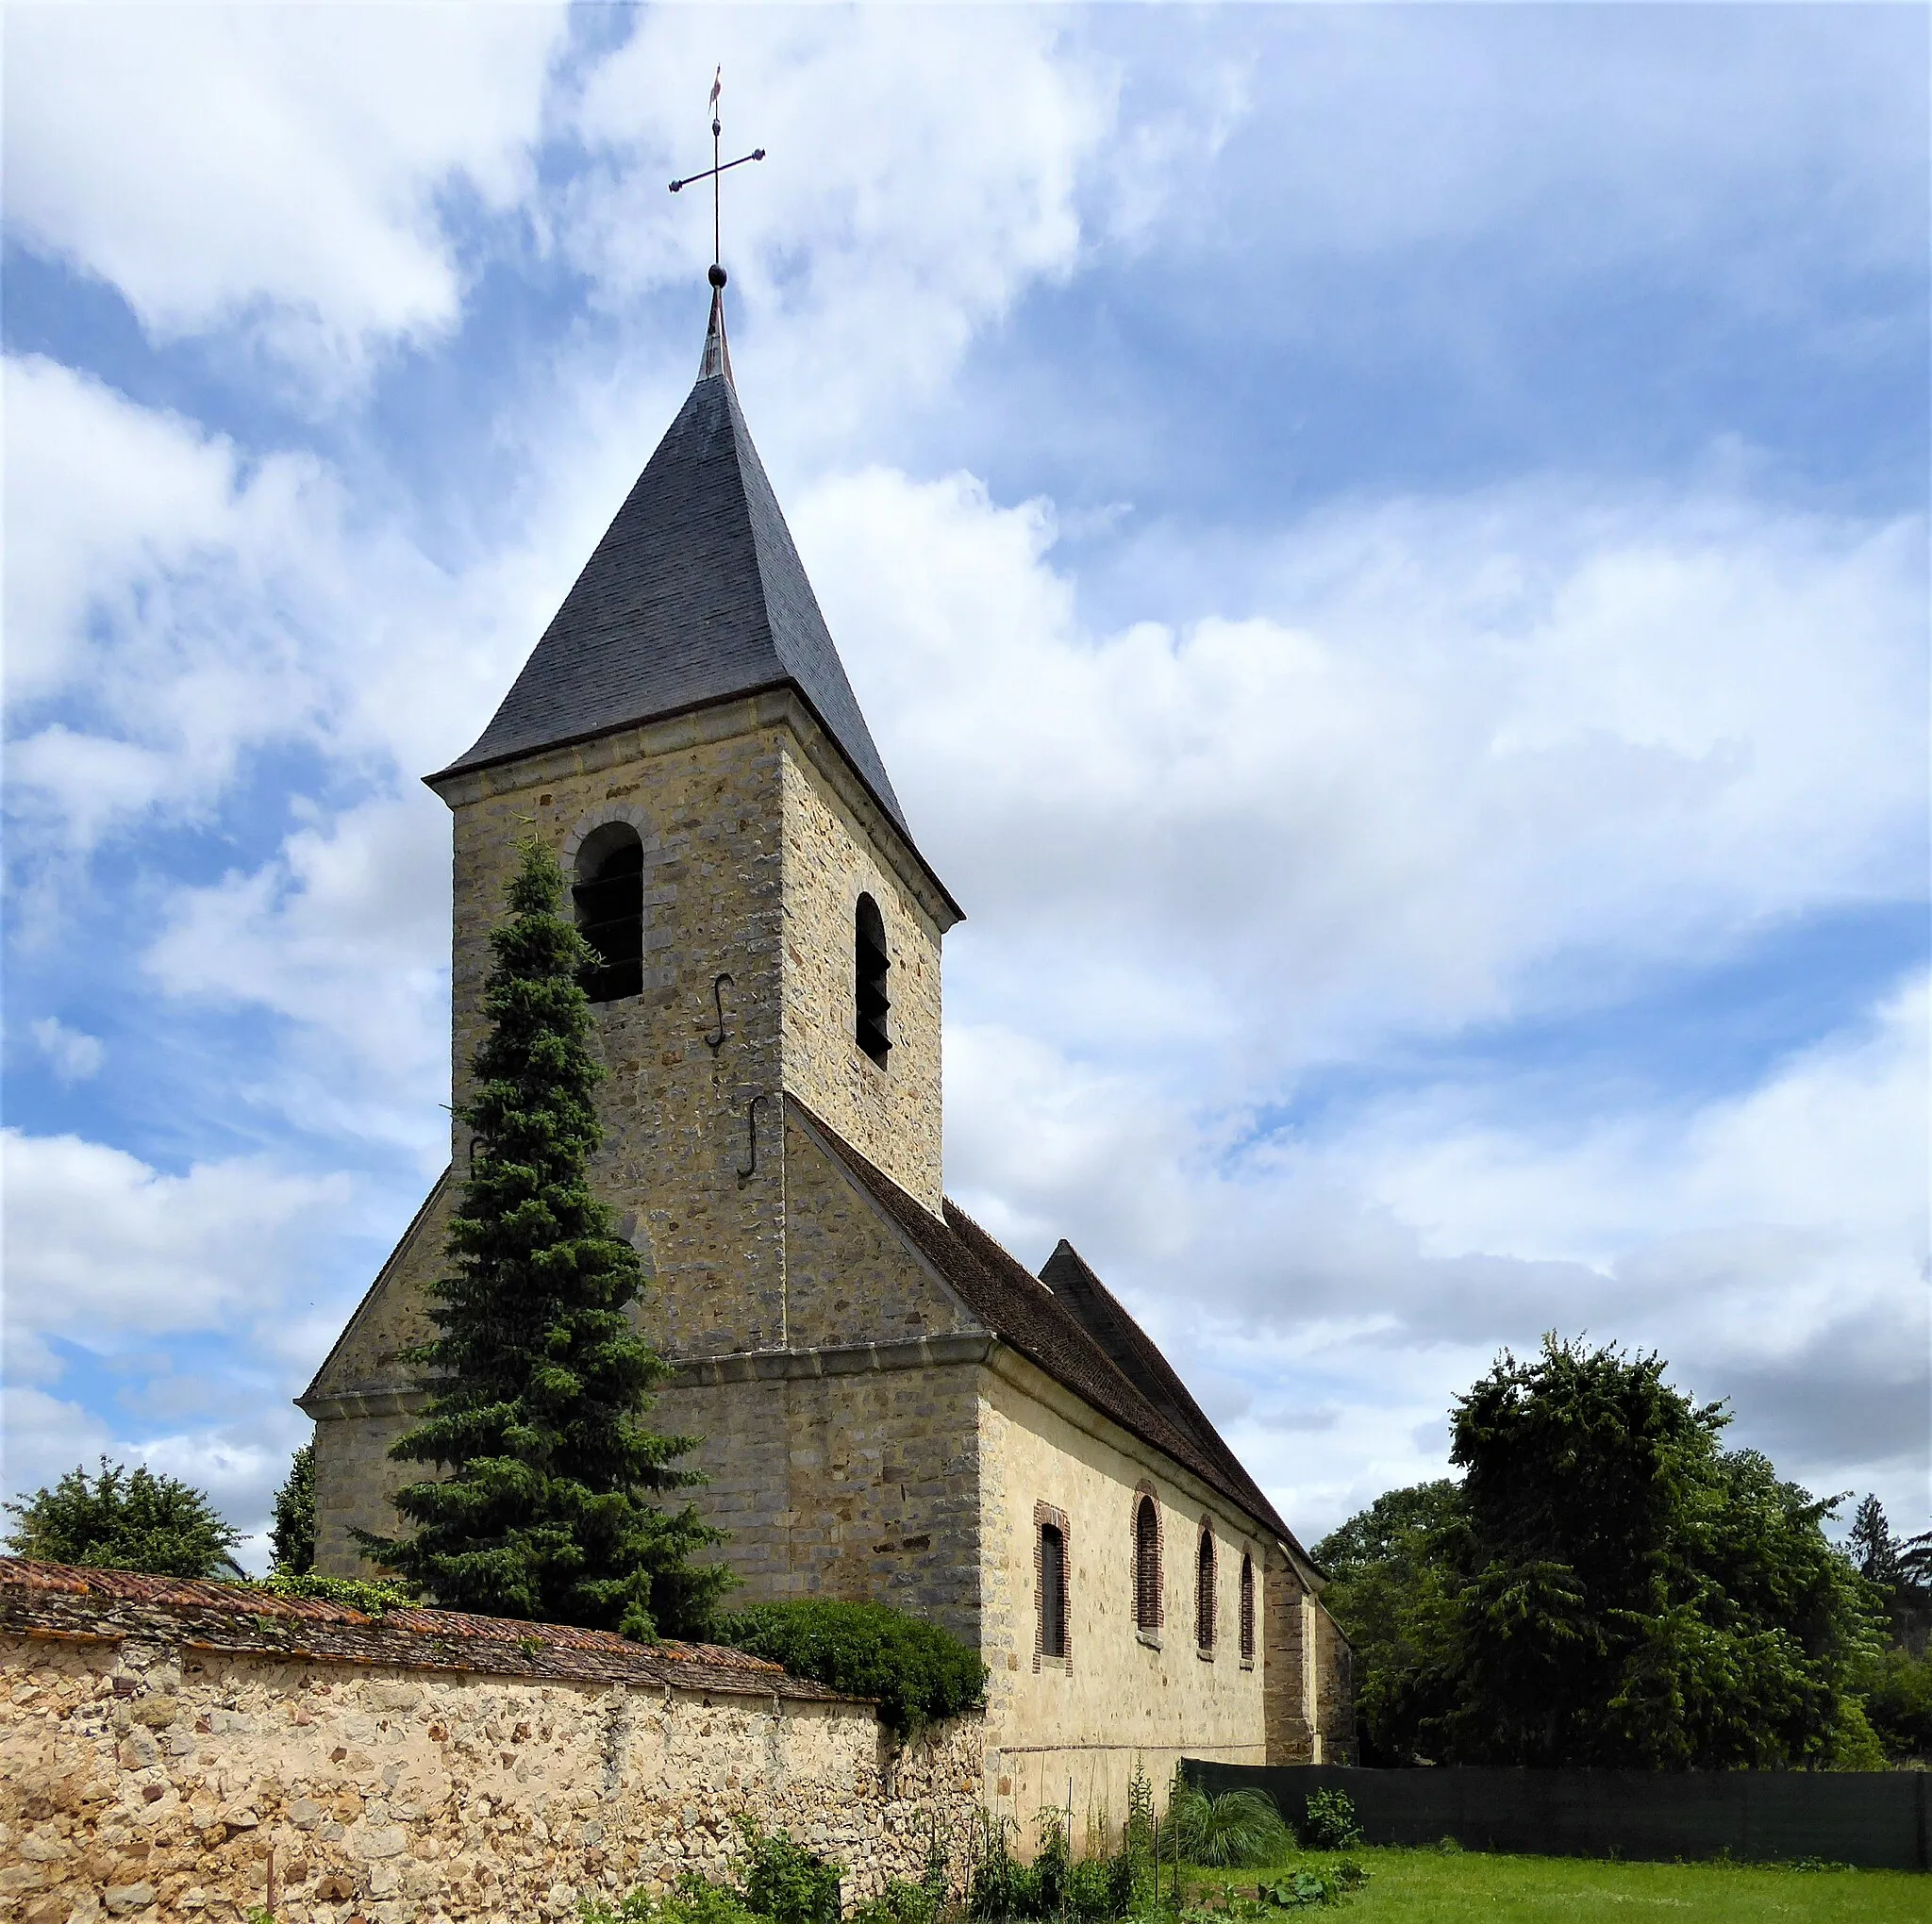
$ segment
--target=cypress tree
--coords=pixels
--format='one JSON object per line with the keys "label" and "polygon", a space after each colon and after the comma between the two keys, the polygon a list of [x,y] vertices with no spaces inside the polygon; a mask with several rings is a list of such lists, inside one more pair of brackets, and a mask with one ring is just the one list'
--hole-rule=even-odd
{"label": "cypress tree", "polygon": [[616,1629],[630,1636],[701,1633],[728,1572],[690,1564],[692,1552],[721,1540],[688,1502],[673,1512],[651,1501],[701,1480],[679,1462],[697,1439],[654,1434],[643,1419],[667,1366],[635,1332],[626,1312],[643,1292],[643,1265],[589,1188],[589,1161],[601,1136],[591,1095],[603,1072],[591,1052],[591,1015],[579,975],[596,958],[559,906],[563,880],[553,855],[532,838],[509,891],[509,916],[490,937],[494,961],[485,990],[486,1037],[474,1059],[475,1092],[457,1114],[475,1140],[449,1240],[447,1271],[432,1288],[435,1336],[413,1354],[427,1402],[421,1421],[391,1448],[391,1458],[438,1466],[447,1475],[404,1487],[392,1501],[414,1534],[395,1540],[358,1533],[367,1553],[430,1593],[445,1608]]}

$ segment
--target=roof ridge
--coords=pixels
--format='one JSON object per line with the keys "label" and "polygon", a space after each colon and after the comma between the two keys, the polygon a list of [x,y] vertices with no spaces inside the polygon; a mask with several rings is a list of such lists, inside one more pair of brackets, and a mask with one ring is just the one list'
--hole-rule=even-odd
{"label": "roof ridge", "polygon": [[1210,1451],[1191,1431],[1160,1410],[1063,1302],[950,1197],[942,1199],[943,1217],[936,1217],[821,1118],[803,1098],[788,1091],[785,1098],[899,1227],[919,1255],[931,1264],[994,1335],[1101,1413],[1208,1485],[1260,1527],[1297,1548],[1294,1537],[1224,1445]]}
{"label": "roof ridge", "polygon": [[[1120,1336],[1142,1368],[1151,1370],[1163,1398],[1172,1402],[1175,1418],[1195,1435],[1202,1447],[1223,1459],[1229,1473],[1246,1484],[1289,1542],[1296,1541],[1267,1498],[1160,1348],[1069,1241],[1063,1236],[1041,1271],[1041,1282],[1057,1295],[1060,1293],[1047,1279],[1047,1272],[1065,1258],[1076,1267],[1083,1285],[1095,1294],[1116,1326]],[[1068,1304],[1074,1315],[1081,1314],[1077,1304]]]}

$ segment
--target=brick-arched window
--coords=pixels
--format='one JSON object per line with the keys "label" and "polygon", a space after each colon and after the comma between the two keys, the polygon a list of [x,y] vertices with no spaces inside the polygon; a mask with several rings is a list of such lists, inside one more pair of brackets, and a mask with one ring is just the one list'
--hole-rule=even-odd
{"label": "brick-arched window", "polygon": [[1210,1526],[1203,1521],[1198,1541],[1196,1588],[1196,1648],[1204,1652],[1212,1652],[1215,1640],[1215,1547]]}
{"label": "brick-arched window", "polygon": [[586,836],[576,854],[572,897],[578,929],[598,958],[586,972],[583,984],[591,1002],[600,1003],[636,996],[641,993],[643,847],[638,831],[627,822],[614,821],[602,824]]}
{"label": "brick-arched window", "polygon": [[1142,1490],[1137,1497],[1134,1513],[1134,1606],[1137,1630],[1147,1634],[1158,1633],[1162,1623],[1161,1540],[1158,1507],[1152,1494]]}
{"label": "brick-arched window", "polygon": [[1244,1665],[1254,1662],[1256,1644],[1256,1601],[1254,1567],[1251,1554],[1243,1553],[1240,1574],[1239,1613],[1240,1656]]}
{"label": "brick-arched window", "polygon": [[1070,1552],[1068,1525],[1065,1514],[1043,1503],[1035,1504],[1037,1600],[1035,1668],[1042,1659],[1064,1661],[1070,1657]]}
{"label": "brick-arched window", "polygon": [[890,961],[882,916],[871,894],[859,895],[855,911],[855,968],[856,1037],[861,1049],[877,1066],[886,1067],[890,1048],[888,979]]}

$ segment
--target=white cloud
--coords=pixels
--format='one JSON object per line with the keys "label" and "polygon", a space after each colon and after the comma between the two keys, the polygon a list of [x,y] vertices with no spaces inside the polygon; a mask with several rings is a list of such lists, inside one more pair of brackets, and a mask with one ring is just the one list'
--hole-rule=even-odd
{"label": "white cloud", "polygon": [[[245,472],[236,449],[178,417],[146,409],[59,365],[34,356],[5,362],[6,447],[8,699],[17,723],[35,730],[9,747],[10,807],[41,835],[79,849],[151,809],[202,806],[228,782],[243,746],[320,729],[326,700],[324,664],[304,657],[299,628],[324,613],[329,598],[310,563],[314,545],[340,523],[341,500],[322,466],[306,456],[275,456]],[[44,719],[57,701],[72,719]]]}
{"label": "white cloud", "polygon": [[[760,356],[759,390],[808,431],[835,432],[860,418],[878,420],[908,393],[926,392],[950,372],[974,331],[1001,317],[1029,282],[1071,271],[1082,239],[1075,187],[1112,127],[1116,79],[1111,64],[1067,40],[1051,15],[1022,9],[762,9],[737,14],[668,8],[644,12],[632,40],[592,72],[569,119],[581,136],[612,157],[617,171],[581,181],[560,229],[565,248],[592,273],[603,299],[620,303],[671,280],[699,289],[711,240],[708,192],[668,196],[665,182],[709,162],[703,103],[714,65],[723,60],[728,155],[763,145],[771,160],[729,178],[725,257]],[[782,329],[759,324],[781,311]]]}
{"label": "white cloud", "polygon": [[513,207],[529,189],[548,63],[564,27],[561,8],[529,5],[462,9],[429,7],[53,7],[25,8],[8,20],[5,140],[8,222],[17,237],[115,285],[154,334],[175,337],[241,324],[328,386],[354,377],[387,337],[423,338],[454,323],[461,290],[458,258],[439,219],[438,195],[461,188],[491,210]]}
{"label": "white cloud", "polygon": [[251,1003],[272,1010],[288,1023],[284,1051],[259,1084],[237,1093],[312,1130],[407,1145],[438,1169],[448,1149],[437,1104],[448,1092],[449,863],[446,819],[440,804],[425,793],[369,803],[291,835],[271,863],[175,894],[144,963],[169,994],[223,1003]]}
{"label": "white cloud", "polygon": [[[1871,1010],[1869,1020],[1795,1054],[1741,1093],[1556,1123],[1533,1106],[1511,1127],[1491,1120],[1497,1087],[1426,1086],[1352,1107],[1338,1122],[1274,1134],[1233,1154],[1200,1123],[1189,1134],[1152,1090],[1117,1084],[1100,1103],[1083,1068],[1033,1061],[1016,1097],[967,1075],[953,1093],[974,1114],[948,1133],[969,1165],[951,1179],[1022,1199],[1007,1226],[1031,1261],[1062,1231],[1146,1314],[1191,1379],[1223,1385],[1241,1449],[1291,1519],[1319,1531],[1390,1484],[1442,1472],[1448,1405],[1506,1344],[1526,1350],[1546,1328],[1663,1352],[1677,1382],[1700,1397],[1730,1396],[1738,1418],[1734,1439],[1769,1450],[1784,1472],[1821,1489],[1877,1487],[1901,1518],[1924,1507],[1932,1309],[1927,1288],[1927,985],[1915,980]],[[1077,1158],[1066,1157],[1062,1107],[1079,1120]],[[1047,1173],[1034,1187],[1021,1174],[1037,1156]]]}
{"label": "white cloud", "polygon": [[303,1426],[300,1416],[273,1400],[238,1421],[207,1430],[145,1436],[118,1430],[81,1405],[30,1386],[0,1386],[0,1494],[16,1501],[79,1466],[92,1474],[101,1457],[125,1466],[144,1465],[156,1473],[176,1477],[208,1495],[216,1510],[238,1528],[254,1534],[233,1552],[243,1567],[258,1573],[267,1569],[273,1555],[265,1535],[275,1488],[286,1478],[291,1455]]}
{"label": "white cloud", "polygon": [[29,1032],[58,1078],[64,1086],[90,1079],[98,1073],[105,1058],[105,1048],[98,1037],[68,1028],[56,1017],[46,1017],[31,1022]]}
{"label": "white cloud", "polygon": [[[1824,269],[1913,268],[1923,256],[1921,199],[1897,190],[1918,169],[1926,132],[1923,91],[1900,79],[1924,50],[1921,29],[1904,18],[1736,8],[1695,15],[1509,8],[1474,16],[1449,9],[1239,9],[1213,43],[1262,110],[1246,113],[1210,201],[1177,198],[1167,214],[1171,229],[1210,226],[1224,246],[1265,232],[1271,257],[1385,256],[1410,265],[1507,236],[1507,257],[1492,273],[1526,269],[1538,278],[1709,249],[1722,256],[1726,293],[1758,304],[1811,305]],[[1108,35],[1131,46],[1138,91],[1157,96],[1193,78],[1175,43],[1200,38],[1193,19],[1148,8]]]}
{"label": "white cloud", "polygon": [[8,1372],[17,1380],[43,1378],[54,1366],[43,1339],[53,1337],[107,1354],[139,1337],[256,1324],[275,1316],[285,1287],[304,1269],[307,1240],[324,1229],[338,1229],[354,1187],[347,1177],[291,1174],[260,1157],[198,1164],[182,1176],[165,1174],[123,1151],[75,1136],[37,1137],[9,1129],[0,1134],[4,1153],[6,1293],[4,1304]]}
{"label": "white cloud", "polygon": [[99,1418],[75,1402],[58,1399],[31,1386],[0,1385],[0,1488],[9,1499],[47,1485],[79,1464],[92,1468],[101,1455],[114,1453],[110,1433]]}
{"label": "white cloud", "polygon": [[341,783],[383,787],[450,758],[477,732],[541,622],[552,574],[515,546],[453,575],[428,559],[392,522],[362,518],[334,470],[306,453],[248,458],[231,442],[39,357],[6,361],[7,689],[15,735],[8,750],[8,804],[20,855],[86,853],[106,839],[158,823],[206,818],[230,790],[251,752],[280,744],[314,753]]}
{"label": "white cloud", "polygon": [[[1080,620],[1073,580],[1054,572],[1050,509],[997,506],[969,476],[924,484],[873,469],[808,490],[794,515],[802,547],[916,832],[964,902],[999,931],[984,949],[972,921],[956,940],[955,1011],[1060,1041],[1073,1053],[1162,1064],[1198,1103],[1271,1093],[1309,1061],[1411,1033],[1522,1012],[1535,972],[1575,951],[1632,958],[1712,954],[1778,916],[1910,891],[1923,870],[1924,526],[1798,515],[1748,501],[1603,500],[1556,483],[1480,496],[1338,508],[1281,533],[1228,591],[1260,611],[1095,636]],[[1212,556],[1195,556],[1190,578],[1212,579]]]}

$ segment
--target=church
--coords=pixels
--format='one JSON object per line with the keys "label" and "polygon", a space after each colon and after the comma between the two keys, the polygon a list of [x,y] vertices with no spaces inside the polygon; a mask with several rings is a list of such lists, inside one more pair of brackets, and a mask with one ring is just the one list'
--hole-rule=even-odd
{"label": "church", "polygon": [[[1250,1764],[1351,1760],[1350,1650],[1321,1601],[1322,1574],[1149,1337],[1065,1240],[1036,1277],[945,1197],[941,1153],[941,945],[963,913],[914,840],[745,425],[726,347],[723,270],[718,268],[697,383],[479,739],[427,782],[453,815],[453,1085],[460,1106],[479,1039],[489,933],[532,828],[556,848],[598,966],[588,983],[605,1068],[596,1185],[649,1270],[643,1328],[673,1367],[652,1421],[700,1437],[698,1506],[722,1530],[743,1602],[812,1596],[883,1601],[937,1620],[979,1649],[989,1668],[985,1800],[1021,1816],[1067,1800],[1121,1815],[1136,1766],[1158,1785],[1181,1755]],[[362,1573],[352,1530],[395,1531],[388,1496],[417,1470],[386,1456],[421,1404],[402,1353],[427,1334],[425,1309],[468,1143],[458,1124],[453,1157],[298,1404],[315,1422],[319,1569]]]}

